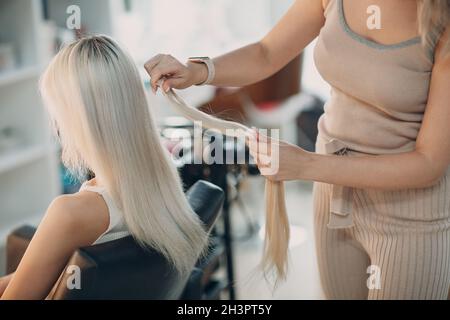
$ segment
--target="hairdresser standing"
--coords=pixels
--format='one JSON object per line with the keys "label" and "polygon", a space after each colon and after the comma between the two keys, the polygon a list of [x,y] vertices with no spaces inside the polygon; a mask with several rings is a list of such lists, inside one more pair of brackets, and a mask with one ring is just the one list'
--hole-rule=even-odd
{"label": "hairdresser standing", "polygon": [[[450,117],[450,1],[358,0],[298,0],[284,17],[263,40],[211,60],[204,58],[183,65],[171,56],[158,55],[147,62],[146,68],[152,79],[153,90],[157,91],[157,81],[165,77],[163,89],[173,88],[182,89],[199,84],[210,84],[218,86],[245,86],[268,77],[279,70],[300,53],[313,39],[318,38],[314,54],[316,64],[323,78],[331,85],[332,95],[319,122],[317,153],[309,153],[295,146],[280,141],[280,171],[270,176],[260,164],[261,173],[275,180],[314,180],[314,200],[316,243],[322,284],[327,297],[334,299],[446,299],[450,284]],[[367,23],[367,9],[374,5],[380,9],[382,29],[369,29]],[[379,280],[367,285],[368,269]],[[258,158],[265,155],[252,150],[253,155]]]}

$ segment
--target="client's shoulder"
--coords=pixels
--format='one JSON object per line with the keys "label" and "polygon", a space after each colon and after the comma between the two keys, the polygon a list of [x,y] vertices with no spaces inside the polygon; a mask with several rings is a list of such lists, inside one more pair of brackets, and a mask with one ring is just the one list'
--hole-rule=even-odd
{"label": "client's shoulder", "polygon": [[63,195],[59,196],[53,200],[48,209],[45,219],[51,219],[56,224],[71,230],[76,231],[76,236],[80,238],[82,245],[90,245],[102,234],[106,231],[109,225],[109,215],[108,208],[102,196],[96,193],[84,191],[69,195]]}

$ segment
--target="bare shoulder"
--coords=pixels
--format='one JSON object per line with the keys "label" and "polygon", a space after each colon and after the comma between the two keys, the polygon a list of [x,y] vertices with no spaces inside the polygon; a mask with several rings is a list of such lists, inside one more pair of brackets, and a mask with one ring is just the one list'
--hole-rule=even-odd
{"label": "bare shoulder", "polygon": [[80,245],[90,245],[102,234],[106,231],[109,225],[109,215],[108,208],[101,195],[96,193],[83,191],[70,195],[61,195],[54,199],[48,208],[45,220],[52,220],[52,224],[60,225],[75,231],[73,235],[81,241]]}

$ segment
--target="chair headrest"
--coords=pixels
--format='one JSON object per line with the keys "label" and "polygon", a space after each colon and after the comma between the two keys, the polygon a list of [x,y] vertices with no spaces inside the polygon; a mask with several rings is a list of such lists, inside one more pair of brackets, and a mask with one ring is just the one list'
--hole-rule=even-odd
{"label": "chair headrest", "polygon": [[224,191],[217,186],[209,182],[203,180],[199,180],[187,191],[186,196],[194,212],[198,213],[197,214],[209,229],[210,229],[216,220],[220,212],[223,205],[224,199]]}

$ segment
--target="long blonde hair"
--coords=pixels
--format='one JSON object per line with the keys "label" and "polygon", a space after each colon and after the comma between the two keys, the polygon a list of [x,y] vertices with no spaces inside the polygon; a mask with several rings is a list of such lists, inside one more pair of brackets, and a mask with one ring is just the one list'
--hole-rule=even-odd
{"label": "long blonde hair", "polygon": [[[265,239],[263,257],[261,265],[263,271],[266,276],[271,276],[275,271],[276,280],[286,278],[288,267],[288,250],[290,235],[290,227],[285,202],[285,194],[283,182],[273,181],[266,178],[265,193],[266,221],[265,228]],[[238,137],[246,137],[251,134],[253,134],[251,129],[241,124],[216,118],[191,107],[180,97],[172,90],[165,93],[165,94],[175,110],[180,114],[193,121],[199,121],[204,127],[222,132],[223,134]]]}
{"label": "long blonde hair", "polygon": [[62,146],[64,163],[73,170],[91,169],[95,174],[100,184],[105,187],[121,210],[130,232],[141,245],[153,248],[165,256],[179,272],[185,274],[191,271],[199,255],[203,252],[207,242],[207,234],[199,218],[191,209],[184,195],[179,177],[167,151],[161,145],[160,138],[147,102],[145,90],[139,73],[132,59],[111,39],[105,36],[92,36],[74,42],[64,47],[55,57],[41,78],[40,88],[51,119],[56,124]]}
{"label": "long blonde hair", "polygon": [[[418,11],[419,31],[424,45],[434,47],[436,43],[445,30],[450,24],[450,0],[418,0]],[[450,36],[443,45],[443,53],[446,54],[450,53]]]}

